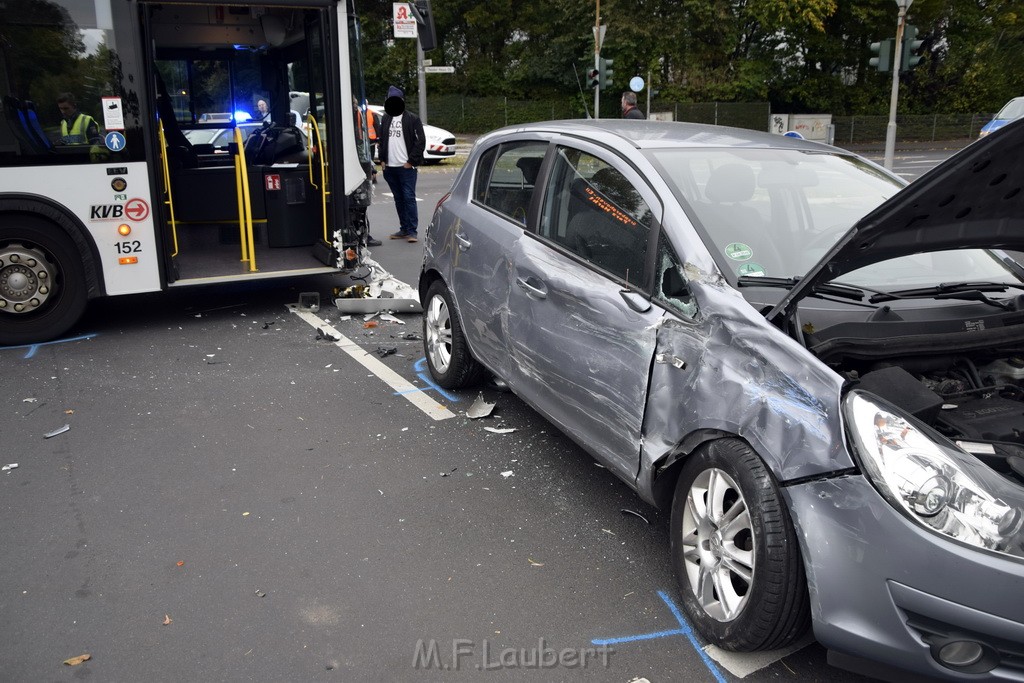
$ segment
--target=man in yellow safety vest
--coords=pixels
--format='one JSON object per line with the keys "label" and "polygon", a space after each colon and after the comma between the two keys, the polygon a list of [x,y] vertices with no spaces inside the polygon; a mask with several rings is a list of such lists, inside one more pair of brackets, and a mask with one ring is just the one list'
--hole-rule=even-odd
{"label": "man in yellow safety vest", "polygon": [[66,145],[92,145],[102,143],[98,125],[93,117],[85,113],[79,112],[74,97],[69,93],[63,93],[57,97],[57,105],[61,113],[61,132],[60,143]]}

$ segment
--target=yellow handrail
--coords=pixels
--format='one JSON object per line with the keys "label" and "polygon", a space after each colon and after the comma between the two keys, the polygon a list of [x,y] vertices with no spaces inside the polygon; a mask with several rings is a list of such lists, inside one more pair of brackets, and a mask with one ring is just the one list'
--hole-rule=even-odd
{"label": "yellow handrail", "polygon": [[[243,261],[248,260],[250,272],[257,272],[254,246],[252,212],[247,169],[245,159],[244,146],[241,135],[241,131],[237,126],[234,130],[234,138],[238,151],[236,159],[236,186],[241,182],[241,191],[240,195],[243,199],[244,235],[240,235],[242,242]],[[245,258],[246,252],[246,244],[248,248],[248,259]]]}
{"label": "yellow handrail", "polygon": [[[321,172],[321,182],[323,186],[321,191],[322,201],[323,241],[329,245],[333,243],[328,238],[327,203],[328,194],[329,196],[326,156],[326,149],[321,137],[319,127],[314,116],[311,113],[307,115],[307,123],[310,127],[311,131],[315,131],[317,154],[320,162]],[[310,181],[312,186],[316,189],[317,185],[313,182],[313,164],[310,162]]]}
{"label": "yellow handrail", "polygon": [[159,122],[159,138],[161,153],[162,166],[164,177],[164,185],[167,198],[164,202],[169,208],[170,220],[174,249],[171,255],[172,258],[176,257],[179,252],[178,241],[176,231],[176,222],[175,218],[167,153],[166,139],[162,121]]}
{"label": "yellow handrail", "polygon": [[233,156],[236,185],[236,200],[241,251],[241,262],[249,262],[248,242],[246,230],[245,211],[243,201],[243,196],[241,166],[241,156],[237,154]]}

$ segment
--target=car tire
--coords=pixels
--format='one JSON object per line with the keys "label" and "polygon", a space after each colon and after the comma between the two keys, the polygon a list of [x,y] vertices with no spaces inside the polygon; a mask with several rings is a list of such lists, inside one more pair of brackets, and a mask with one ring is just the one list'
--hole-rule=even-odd
{"label": "car tire", "polygon": [[737,439],[723,439],[705,445],[685,461],[676,486],[671,517],[671,556],[685,611],[698,631],[713,644],[727,650],[745,652],[781,648],[795,641],[809,626],[809,596],[798,542],[789,514],[776,482],[761,460],[748,445]]}
{"label": "car tire", "polygon": [[27,215],[13,215],[0,218],[0,345],[17,345],[51,340],[63,334],[79,320],[87,305],[85,273],[81,255],[69,236],[59,227],[38,217]]}
{"label": "car tire", "polygon": [[427,362],[431,374],[439,386],[449,389],[456,389],[470,386],[480,381],[484,371],[483,367],[471,356],[451,294],[444,282],[436,279],[429,287],[426,294],[423,318],[424,344]]}

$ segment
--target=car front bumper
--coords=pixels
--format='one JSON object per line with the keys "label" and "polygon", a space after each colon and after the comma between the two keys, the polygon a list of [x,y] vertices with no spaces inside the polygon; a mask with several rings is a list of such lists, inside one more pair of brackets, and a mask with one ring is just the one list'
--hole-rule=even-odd
{"label": "car front bumper", "polygon": [[[886,502],[863,476],[856,475],[799,484],[784,489],[801,540],[811,599],[814,635],[823,646],[854,659],[862,659],[936,679],[956,679],[1024,681],[1024,563],[1004,555],[973,549],[931,533],[907,519]],[[949,655],[963,642],[980,644],[984,655],[975,665],[955,669],[938,663],[939,652]]]}

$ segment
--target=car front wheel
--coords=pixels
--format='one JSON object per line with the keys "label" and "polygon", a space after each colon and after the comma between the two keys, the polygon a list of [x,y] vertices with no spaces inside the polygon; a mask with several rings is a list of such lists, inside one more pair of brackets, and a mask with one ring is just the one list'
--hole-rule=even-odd
{"label": "car front wheel", "polygon": [[687,614],[705,639],[726,650],[751,651],[781,648],[795,641],[807,628],[809,620],[808,591],[798,543],[788,511],[775,482],[759,457],[741,440],[724,439],[703,446],[686,461],[676,486],[671,518],[671,548],[674,568]]}
{"label": "car front wheel", "polygon": [[423,318],[426,359],[432,376],[441,387],[455,389],[466,387],[479,381],[483,373],[483,368],[471,355],[454,307],[451,294],[442,280],[436,280],[428,287]]}

